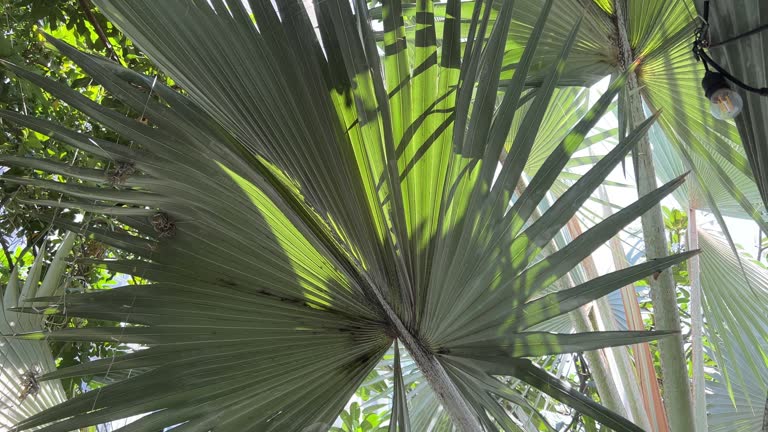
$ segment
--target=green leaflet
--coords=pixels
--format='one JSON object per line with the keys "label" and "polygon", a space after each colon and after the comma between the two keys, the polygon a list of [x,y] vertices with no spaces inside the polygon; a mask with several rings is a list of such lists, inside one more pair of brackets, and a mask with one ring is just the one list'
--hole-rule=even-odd
{"label": "green leaflet", "polygon": [[155,207],[163,201],[159,196],[139,191],[120,191],[110,188],[102,188],[82,186],[75,183],[67,183],[9,176],[4,176],[3,180],[10,183],[29,185],[45,188],[52,191],[61,192],[71,196],[84,199],[92,202],[99,201],[109,201]]}
{"label": "green leaflet", "polygon": [[[28,168],[79,179],[88,182],[93,182],[99,184],[106,184],[111,183],[108,177],[109,173],[102,170],[75,167],[68,164],[27,157],[9,156],[0,156],[0,164],[9,165]],[[149,176],[135,176],[120,183],[121,186],[132,187],[140,187],[145,186],[154,180]]]}
{"label": "green leaflet", "polygon": [[476,361],[455,357],[450,360],[455,364],[468,364],[492,375],[510,375],[538,388],[552,397],[571,406],[578,407],[579,411],[616,431],[643,432],[640,428],[623,418],[611,412],[572,388],[544,370],[525,359],[515,359],[505,358],[501,361]]}
{"label": "green leaflet", "polygon": [[394,399],[389,428],[389,432],[406,432],[410,431],[410,423],[408,411],[406,390],[403,381],[403,377],[400,359],[400,351],[397,342],[395,342],[394,349],[395,354],[394,359]]}
{"label": "green leaflet", "polygon": [[39,391],[27,395],[22,400],[18,398],[23,394],[23,387],[19,381],[21,373],[34,372],[37,376],[56,370],[52,353],[47,342],[18,340],[11,335],[38,330],[43,326],[42,316],[22,314],[10,309],[26,304],[24,299],[35,293],[49,293],[59,287],[60,279],[65,275],[66,266],[63,260],[70,251],[75,238],[75,234],[67,233],[44,277],[42,276],[45,245],[42,246],[23,284],[18,278],[19,266],[16,266],[10,276],[9,284],[3,288],[3,294],[0,298],[0,360],[3,366],[0,371],[0,392],[3,396],[3,408],[0,412],[0,427],[8,428],[28,417],[65,401],[66,397],[59,379],[41,383]]}
{"label": "green leaflet", "polygon": [[510,334],[501,334],[490,338],[474,337],[473,342],[467,343],[458,340],[451,345],[437,349],[441,354],[472,358],[487,361],[505,358],[535,357],[558,354],[595,350],[597,346],[606,347],[635,344],[657,339],[673,333],[667,332],[656,332],[636,331],[634,332],[596,332],[569,334],[555,334],[547,332],[526,332]]}
{"label": "green leaflet", "polygon": [[[768,281],[763,270],[745,257],[738,257],[733,251],[728,242],[708,232],[700,230],[701,264],[711,270],[701,275],[703,294],[703,308],[706,319],[711,323],[711,329],[707,335],[713,342],[712,354],[722,368],[717,385],[734,402],[738,399],[749,405],[758,405],[764,403],[763,396],[758,400],[750,400],[750,396],[757,388],[764,392],[767,388],[765,381],[748,379],[751,377],[762,377],[766,366],[765,328],[761,325],[762,319],[754,306],[765,303]],[[730,361],[739,362],[739,367],[730,367]],[[720,394],[719,398],[725,397],[725,394]],[[730,329],[739,329],[737,333]]]}
{"label": "green leaflet", "polygon": [[[511,331],[527,329],[550,319],[564,314],[590,302],[602,297],[615,290],[615,286],[624,286],[648,276],[657,271],[662,270],[687,259],[698,252],[692,251],[644,263],[611,273],[583,283],[572,288],[548,294],[519,306],[508,313],[507,325],[512,325]],[[504,325],[498,329],[497,324],[489,327],[489,335],[503,334],[506,330]],[[483,332],[472,336],[473,338],[482,337]]]}

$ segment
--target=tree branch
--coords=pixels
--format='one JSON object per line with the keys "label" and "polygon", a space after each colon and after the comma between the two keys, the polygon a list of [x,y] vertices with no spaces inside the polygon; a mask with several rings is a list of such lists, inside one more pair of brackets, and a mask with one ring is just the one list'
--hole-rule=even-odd
{"label": "tree branch", "polygon": [[[678,334],[658,340],[661,364],[661,374],[664,381],[664,404],[670,429],[676,432],[692,432],[696,431],[691,401],[691,393],[686,361],[683,350],[683,340],[679,333],[681,327],[676,295],[676,285],[671,271],[667,269],[649,280],[650,290],[656,324],[659,329],[678,332]],[[641,222],[647,260],[668,256],[668,251],[661,208],[658,204],[641,216]],[[638,196],[642,196],[655,190],[657,186],[651,143],[645,134],[633,151],[633,160]],[[627,3],[622,0],[614,0],[616,31],[619,50],[619,69],[626,72],[636,60],[628,35],[626,12]],[[637,126],[646,119],[640,84],[636,73],[632,70],[628,75],[625,91],[627,96],[619,110],[627,114],[628,128]]]}
{"label": "tree branch", "polygon": [[0,236],[0,244],[6,257],[8,264],[9,272],[13,272],[13,271],[15,267],[13,260],[12,254],[10,253],[8,245],[5,237],[1,235]]}
{"label": "tree branch", "polygon": [[[0,234],[0,245],[2,245],[2,248],[8,262],[9,272],[13,271],[15,267],[8,245],[4,236]],[[0,211],[4,208],[6,203],[10,200],[11,195],[5,195],[0,201]]]}
{"label": "tree branch", "polygon": [[27,239],[27,244],[24,249],[20,252],[19,257],[19,261],[23,260],[23,257],[32,249],[34,256],[34,247],[40,237],[37,237],[46,231],[41,231],[33,234]]}
{"label": "tree branch", "polygon": [[[591,375],[587,366],[587,363],[583,357],[583,353],[580,352],[573,355],[574,362],[576,366],[576,372],[579,379],[579,392],[586,395],[586,391],[588,380],[590,379]],[[580,419],[580,413],[573,409],[573,416],[572,420],[562,432],[568,432],[574,429],[577,425]]]}
{"label": "tree branch", "polygon": [[89,0],[78,0],[80,6],[87,19],[94,28],[99,38],[103,43],[107,49],[109,58],[110,58],[119,64],[122,64],[106,34],[96,19],[96,18],[92,11],[92,6]]}

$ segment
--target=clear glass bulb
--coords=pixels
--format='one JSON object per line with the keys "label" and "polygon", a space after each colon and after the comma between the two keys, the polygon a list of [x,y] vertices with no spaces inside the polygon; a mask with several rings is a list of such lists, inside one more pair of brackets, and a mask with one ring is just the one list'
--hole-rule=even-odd
{"label": "clear glass bulb", "polygon": [[736,92],[729,88],[721,88],[714,92],[709,99],[711,103],[710,109],[713,116],[718,119],[723,120],[732,119],[739,115],[743,107],[743,101],[740,95]]}

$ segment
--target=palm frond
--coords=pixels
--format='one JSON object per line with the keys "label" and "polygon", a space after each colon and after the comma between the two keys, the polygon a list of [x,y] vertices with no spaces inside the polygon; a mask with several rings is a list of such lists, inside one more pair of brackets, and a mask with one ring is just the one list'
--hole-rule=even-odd
{"label": "palm frond", "polygon": [[[328,1],[316,4],[319,41],[306,10],[298,1],[250,2],[250,10],[240,2],[98,1],[103,11],[185,90],[183,94],[104,59],[84,54],[54,38],[49,41],[133,110],[144,113],[148,125],[99,105],[63,85],[7,64],[8,68],[120,134],[122,144],[96,141],[51,122],[4,111],[0,115],[104,159],[105,164],[132,163],[141,182],[106,186],[92,174],[50,184],[21,176],[8,180],[63,194],[64,200],[30,203],[106,213],[132,229],[120,234],[72,220],[72,212],[63,211],[56,217],[63,225],[134,253],[135,259],[102,262],[108,268],[153,282],[67,297],[63,302],[49,296],[26,299],[50,312],[114,321],[124,325],[25,333],[23,339],[110,341],[143,345],[147,348],[48,374],[44,379],[140,369],[142,373],[84,394],[21,421],[17,428],[63,431],[146,413],[123,431],[153,430],[176,425],[174,430],[267,431],[329,426],[395,339],[407,349],[458,429],[516,430],[515,421],[493,396],[515,400],[492,382],[494,374],[515,377],[617,431],[640,431],[635,425],[573,389],[520,356],[538,356],[634,343],[664,336],[665,332],[562,335],[527,331],[517,312],[534,311],[535,321],[557,314],[541,312],[543,290],[684,182],[678,177],[598,224],[555,253],[542,256],[542,251],[654,123],[655,116],[637,127],[537,219],[531,213],[623,85],[621,77],[563,138],[516,201],[512,199],[557,86],[566,79],[567,64],[580,44],[581,20],[569,25],[523,115],[516,112],[534,63],[521,61],[508,81],[504,79],[506,27],[515,9],[492,10],[493,2],[477,2],[469,22],[472,46],[460,44],[460,20],[436,20],[433,2],[416,3],[413,43],[403,34],[405,5],[393,0],[382,5],[384,56],[381,60],[371,17],[364,2]],[[687,256],[670,259],[586,283],[560,314]],[[514,117],[524,116],[498,177],[494,175]],[[494,110],[496,88],[483,83],[486,78],[504,87],[509,111]],[[396,397],[396,428],[407,429],[404,402]],[[66,172],[56,165],[24,160],[21,165]],[[453,0],[445,8],[457,15],[467,4]],[[443,30],[443,45],[437,48],[436,33]]]}
{"label": "palm frond", "polygon": [[[701,266],[708,271],[701,271],[704,316],[709,330],[707,333],[716,359],[721,368],[719,382],[727,388],[729,395],[742,394],[750,395],[750,388],[758,385],[762,387],[764,392],[768,389],[767,383],[763,379],[755,380],[748,377],[762,377],[767,366],[764,340],[768,336],[764,321],[759,315],[760,305],[764,305],[768,298],[768,278],[764,269],[746,259],[740,259],[734,255],[728,244],[713,234],[700,229]],[[737,362],[748,367],[731,367],[731,361]],[[762,399],[752,403],[764,403]]]}
{"label": "palm frond", "polygon": [[59,295],[63,276],[66,271],[66,257],[71,251],[76,237],[75,233],[66,233],[43,278],[46,245],[41,246],[40,251],[28,272],[26,280],[22,282],[19,278],[19,265],[11,272],[9,284],[3,289],[0,299],[0,427],[9,430],[17,423],[26,418],[65,401],[66,396],[59,380],[39,381],[42,375],[56,370],[53,355],[46,341],[23,341],[12,336],[42,330],[46,315],[29,315],[8,310],[25,304],[25,300],[38,294],[50,296]]}

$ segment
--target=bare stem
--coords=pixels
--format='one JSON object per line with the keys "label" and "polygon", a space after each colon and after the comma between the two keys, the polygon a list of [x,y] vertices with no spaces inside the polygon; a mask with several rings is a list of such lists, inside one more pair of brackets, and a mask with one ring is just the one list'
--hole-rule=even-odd
{"label": "bare stem", "polygon": [[[664,402],[671,430],[678,432],[694,432],[694,424],[687,367],[684,353],[682,336],[678,334],[658,341],[664,385]],[[657,278],[650,278],[650,288],[656,322],[660,330],[680,331],[680,322],[676,294],[676,285],[671,272],[667,269],[660,273]],[[668,255],[662,215],[660,206],[656,205],[641,217],[646,255],[647,259],[661,258]],[[646,136],[639,142],[633,156],[639,197],[649,193],[657,188],[655,172],[650,142]],[[624,0],[614,0],[619,50],[619,65],[625,71],[635,60],[627,33]],[[636,125],[643,121],[645,117],[637,75],[633,71],[628,78],[626,91],[627,97],[626,109],[630,125]]]}
{"label": "bare stem", "polygon": [[478,432],[484,430],[474,412],[468,405],[453,381],[448,375],[445,369],[435,356],[405,325],[386,300],[376,285],[363,274],[377,302],[381,307],[398,338],[409,352],[445,410],[451,417],[457,429],[462,432]]}
{"label": "bare stem", "polygon": [[9,250],[9,248],[6,240],[4,236],[0,235],[0,244],[6,257],[8,264],[9,272],[13,271],[15,267],[13,260],[13,258]]}
{"label": "bare stem", "polygon": [[96,18],[92,11],[92,6],[89,0],[79,0],[79,5],[89,22],[93,27],[99,38],[106,47],[108,56],[117,63],[121,63],[120,60],[106,34],[96,19]]}

